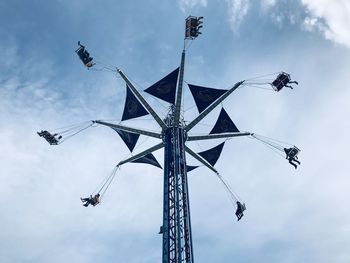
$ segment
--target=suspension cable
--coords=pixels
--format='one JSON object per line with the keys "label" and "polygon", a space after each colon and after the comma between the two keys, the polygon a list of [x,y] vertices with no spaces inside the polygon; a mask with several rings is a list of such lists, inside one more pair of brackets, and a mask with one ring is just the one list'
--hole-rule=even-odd
{"label": "suspension cable", "polygon": [[111,185],[112,182],[115,177],[117,170],[119,167],[120,166],[115,166],[112,171],[110,175],[100,189],[98,193],[101,193],[101,195],[100,199],[102,200],[102,199],[110,185]]}
{"label": "suspension cable", "polygon": [[[274,141],[274,142],[290,146],[294,146],[294,145],[284,141],[279,140],[269,137],[261,135],[255,133],[251,135],[253,136],[251,137],[253,137],[257,139],[258,139],[260,138],[256,138],[258,137],[266,139],[265,140]],[[260,139],[260,140],[264,140],[263,139]]]}
{"label": "suspension cable", "polygon": [[258,79],[265,77],[267,77],[279,74],[280,72],[281,74],[280,70],[279,72],[271,73],[267,74],[254,77],[246,79],[246,81]]}
{"label": "suspension cable", "polygon": [[84,127],[73,133],[69,135],[68,135],[62,139],[59,143],[59,144],[74,136],[79,133],[93,126],[94,124],[92,121],[88,126]]}
{"label": "suspension cable", "polygon": [[228,183],[221,174],[218,173],[216,174],[219,179],[223,184],[228,193],[229,193],[230,197],[231,200],[234,205],[237,203],[235,202],[241,200],[241,199],[232,189]]}

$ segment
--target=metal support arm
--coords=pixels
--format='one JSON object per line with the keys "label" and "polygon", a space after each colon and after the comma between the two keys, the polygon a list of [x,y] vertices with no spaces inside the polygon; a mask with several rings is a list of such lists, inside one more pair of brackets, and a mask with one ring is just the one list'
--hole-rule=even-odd
{"label": "metal support arm", "polygon": [[175,115],[174,120],[175,126],[179,126],[180,125],[179,123],[181,110],[182,96],[183,82],[184,74],[185,56],[185,50],[183,50],[181,59],[181,63],[179,77],[177,91],[175,106]]}
{"label": "metal support arm", "polygon": [[156,121],[161,127],[163,129],[165,129],[167,127],[163,120],[161,119],[153,109],[147,102],[135,87],[130,81],[124,74],[121,70],[117,69],[117,71],[127,84],[134,94],[138,99],[141,103],[146,109],[153,117]]}
{"label": "metal support arm", "polygon": [[213,134],[197,136],[189,136],[187,139],[187,141],[192,141],[205,140],[212,139],[227,138],[244,136],[248,136],[252,135],[252,133],[246,132],[233,132],[231,133]]}
{"label": "metal support arm", "polygon": [[92,122],[103,125],[120,130],[133,133],[144,135],[151,137],[158,138],[160,139],[161,138],[161,134],[144,130],[142,130],[125,126],[116,124],[114,124],[102,121],[97,120]]}
{"label": "metal support arm", "polygon": [[193,156],[196,159],[206,166],[208,168],[217,174],[219,174],[217,170],[211,165],[203,158],[199,155],[191,150],[191,149],[186,146],[185,147],[186,152]]}
{"label": "metal support arm", "polygon": [[164,143],[163,142],[161,143],[156,145],[140,153],[133,156],[118,163],[117,166],[120,166],[126,163],[128,163],[138,159],[148,154],[160,149],[164,147]]}
{"label": "metal support arm", "polygon": [[231,89],[227,91],[220,97],[215,101],[207,108],[201,113],[191,122],[185,127],[185,130],[188,132],[190,130],[197,124],[206,116],[217,106],[225,99],[235,90],[242,84],[245,82],[243,81],[239,81],[241,82],[236,83]]}

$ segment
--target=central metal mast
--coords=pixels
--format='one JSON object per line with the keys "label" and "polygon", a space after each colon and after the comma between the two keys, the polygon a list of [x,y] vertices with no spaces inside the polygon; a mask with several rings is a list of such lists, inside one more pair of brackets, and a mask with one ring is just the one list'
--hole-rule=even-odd
{"label": "central metal mast", "polygon": [[187,138],[187,133],[181,114],[182,93],[185,61],[185,52],[186,40],[192,40],[200,34],[199,30],[201,27],[203,17],[193,17],[191,16],[186,19],[185,30],[185,39],[184,48],[182,54],[178,81],[177,84],[175,105],[171,107],[170,111],[165,120],[167,128],[163,129],[164,155],[164,189],[163,212],[163,224],[162,228],[163,240],[163,254],[162,252],[163,263],[193,263],[193,257],[192,234],[191,227],[190,212],[185,149],[185,142]]}
{"label": "central metal mast", "polygon": [[163,224],[162,230],[163,238],[163,263],[184,262],[188,263],[193,262],[193,254],[192,239],[190,215],[188,189],[185,150],[185,132],[182,125],[175,125],[175,109],[172,108],[166,119],[167,129],[163,131],[164,149],[164,183]]}

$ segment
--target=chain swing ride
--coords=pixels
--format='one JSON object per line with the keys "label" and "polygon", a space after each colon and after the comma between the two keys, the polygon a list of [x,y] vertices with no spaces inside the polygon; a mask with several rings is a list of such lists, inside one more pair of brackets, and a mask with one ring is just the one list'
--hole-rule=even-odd
{"label": "chain swing ride", "polygon": [[[237,196],[223,176],[214,167],[228,138],[247,136],[257,140],[286,158],[296,169],[299,164],[298,155],[300,151],[296,146],[250,132],[243,132],[238,129],[223,107],[211,131],[206,135],[190,135],[190,130],[219,105],[232,93],[237,89],[249,86],[260,88],[268,88],[279,93],[284,87],[293,89],[292,84],[299,84],[295,81],[292,81],[290,75],[284,72],[275,73],[237,82],[229,90],[211,88],[190,84],[188,86],[200,115],[186,123],[183,117],[182,100],[184,77],[185,57],[187,49],[190,43],[201,34],[202,23],[203,17],[188,16],[185,23],[185,37],[180,66],[160,80],[143,91],[170,104],[165,118],[160,117],[135,87],[131,80],[119,69],[94,59],[80,42],[76,53],[85,66],[89,69],[110,71],[120,76],[126,82],[126,99],[122,119],[118,124],[99,120],[88,121],[54,130],[42,130],[37,134],[43,138],[51,145],[57,145],[91,127],[101,125],[109,127],[116,131],[132,153],[141,135],[159,139],[160,143],[119,162],[89,197],[80,199],[85,207],[99,204],[114,179],[119,168],[126,163],[139,163],[148,164],[162,168],[152,153],[164,148],[164,169],[163,222],[159,232],[162,236],[162,263],[193,263],[193,253],[187,173],[199,167],[186,164],[186,153],[191,156],[214,173],[223,185],[236,209],[235,213],[238,221],[243,217],[243,213],[246,209],[244,202]],[[123,125],[122,121],[140,117],[150,114],[160,127],[160,132],[155,132]],[[214,139],[226,139],[222,143],[208,150],[196,153],[188,146],[187,142]]]}

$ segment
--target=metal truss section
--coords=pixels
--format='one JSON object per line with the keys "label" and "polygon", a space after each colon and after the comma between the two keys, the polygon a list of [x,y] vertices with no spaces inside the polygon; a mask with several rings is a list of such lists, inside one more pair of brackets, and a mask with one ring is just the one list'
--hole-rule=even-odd
{"label": "metal truss section", "polygon": [[196,153],[192,151],[189,147],[185,146],[185,150],[196,159],[199,161],[208,168],[214,172],[214,173],[219,174],[217,170],[202,157]]}
{"label": "metal truss section", "polygon": [[234,91],[245,82],[243,81],[239,81],[241,82],[236,83],[231,89],[226,92],[219,98],[215,101],[207,108],[202,112],[191,122],[185,127],[186,132],[188,132],[190,130],[197,124],[214,109]]}
{"label": "metal truss section", "polygon": [[167,121],[167,125],[171,127],[164,131],[164,142],[165,146],[164,157],[164,189],[163,222],[163,263],[193,263],[193,256],[192,237],[190,217],[187,177],[185,153],[184,147],[185,139],[184,131],[182,127],[174,127],[174,111],[168,115]]}
{"label": "metal truss section", "polygon": [[175,108],[175,119],[174,123],[177,128],[179,125],[180,114],[181,108],[182,95],[183,83],[184,74],[185,56],[185,50],[183,50],[181,58],[181,63],[179,76],[178,83],[176,99]]}
{"label": "metal truss section", "polygon": [[160,139],[162,138],[161,134],[159,133],[152,132],[135,128],[129,127],[122,125],[114,124],[102,121],[97,120],[92,122],[107,126],[111,128],[117,129],[123,131],[139,134],[143,135]]}
{"label": "metal truss section", "polygon": [[246,132],[233,132],[231,133],[214,134],[195,136],[188,136],[187,141],[193,141],[213,139],[228,138],[244,136],[248,136],[252,135],[252,133]]}
{"label": "metal truss section", "polygon": [[117,71],[127,84],[134,94],[139,100],[141,103],[147,110],[152,116],[162,129],[165,129],[166,127],[165,123],[164,122],[153,109],[147,102],[139,92],[136,88],[125,75],[121,70],[117,69]]}
{"label": "metal truss section", "polygon": [[163,142],[161,143],[156,145],[140,153],[133,156],[118,163],[117,166],[120,166],[126,163],[128,163],[138,159],[141,157],[153,152],[162,148],[163,148],[164,145]]}

